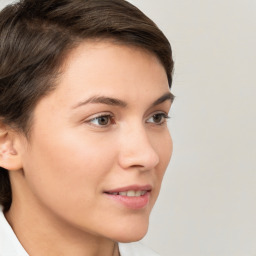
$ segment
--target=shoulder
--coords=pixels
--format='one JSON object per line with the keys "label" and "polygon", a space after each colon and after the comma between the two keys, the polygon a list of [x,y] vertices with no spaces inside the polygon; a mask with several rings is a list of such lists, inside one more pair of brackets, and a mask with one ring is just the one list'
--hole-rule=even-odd
{"label": "shoulder", "polygon": [[119,249],[121,256],[161,256],[155,252],[151,249],[147,247],[140,242],[136,242],[132,243],[119,243]]}

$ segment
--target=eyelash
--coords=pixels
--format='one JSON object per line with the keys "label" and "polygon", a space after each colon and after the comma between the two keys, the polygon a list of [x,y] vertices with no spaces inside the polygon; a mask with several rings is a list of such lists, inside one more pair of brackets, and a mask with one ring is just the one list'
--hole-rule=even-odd
{"label": "eyelash", "polygon": [[[113,115],[107,114],[101,114],[101,115],[94,117],[91,119],[86,121],[86,123],[90,124],[90,125],[102,128],[108,127],[111,124],[115,124],[114,117]],[[91,123],[96,120],[100,120],[100,118],[108,118],[108,123],[105,125],[95,124]]]}
{"label": "eyelash", "polygon": [[[146,120],[148,120],[157,116],[160,116],[161,118],[161,122],[157,123],[153,122],[155,123],[151,122],[156,125],[161,125],[165,124],[170,117],[165,113],[161,112],[158,113],[156,113],[152,115],[149,119]],[[148,123],[150,123],[149,121]]]}
{"label": "eyelash", "polygon": [[[84,122],[89,124],[91,125],[94,126],[101,128],[105,128],[112,124],[113,126],[115,123],[114,116],[109,114],[102,114],[100,115],[92,118]],[[169,118],[170,118],[167,114],[163,112],[158,112],[160,113],[155,113],[147,119],[147,124],[148,123],[153,124],[159,126],[164,125]],[[100,124],[93,124],[93,120],[94,121],[100,120],[100,118],[108,118],[107,121],[107,123],[102,125]],[[156,117],[161,117],[161,119],[159,123],[153,122],[149,122],[148,120],[155,118]]]}

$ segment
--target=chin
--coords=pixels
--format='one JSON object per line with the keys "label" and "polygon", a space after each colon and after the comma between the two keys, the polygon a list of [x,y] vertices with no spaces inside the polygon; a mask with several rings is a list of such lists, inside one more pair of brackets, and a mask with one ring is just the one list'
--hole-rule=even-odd
{"label": "chin", "polygon": [[138,241],[142,239],[147,233],[148,229],[148,221],[143,221],[140,223],[127,223],[124,225],[122,225],[121,229],[115,234],[115,238],[112,240],[115,240],[122,243],[126,243]]}
{"label": "chin", "polygon": [[135,242],[140,240],[146,235],[147,231],[142,234],[134,234],[129,236],[125,235],[127,236],[122,236],[117,239],[114,239],[117,241],[121,243],[128,243]]}

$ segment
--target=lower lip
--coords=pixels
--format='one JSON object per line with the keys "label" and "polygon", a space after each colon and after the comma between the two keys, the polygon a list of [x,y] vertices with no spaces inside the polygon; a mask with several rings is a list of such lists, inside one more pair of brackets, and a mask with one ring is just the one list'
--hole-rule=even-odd
{"label": "lower lip", "polygon": [[145,192],[147,193],[141,196],[137,196],[132,197],[126,196],[109,194],[105,193],[105,195],[128,208],[133,209],[141,209],[145,208],[148,204],[149,202],[150,192]]}

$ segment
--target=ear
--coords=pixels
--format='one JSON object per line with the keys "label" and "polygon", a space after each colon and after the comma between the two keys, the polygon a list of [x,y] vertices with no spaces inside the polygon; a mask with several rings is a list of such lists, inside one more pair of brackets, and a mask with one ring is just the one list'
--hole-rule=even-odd
{"label": "ear", "polygon": [[1,167],[10,171],[20,170],[22,167],[22,163],[20,155],[18,151],[15,147],[17,143],[16,143],[19,138],[18,134],[4,125],[0,123],[0,167]]}

